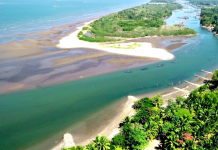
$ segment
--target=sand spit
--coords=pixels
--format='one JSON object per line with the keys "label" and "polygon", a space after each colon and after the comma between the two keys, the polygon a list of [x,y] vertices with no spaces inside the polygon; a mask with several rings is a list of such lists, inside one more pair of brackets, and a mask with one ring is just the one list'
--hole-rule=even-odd
{"label": "sand spit", "polygon": [[[139,99],[133,96],[129,95],[128,97],[127,95],[127,102],[126,102],[123,110],[121,110],[122,112],[117,115],[115,120],[114,120],[103,129],[104,130],[97,134],[99,135],[106,136],[110,139],[111,139],[120,132],[119,129],[119,125],[126,116],[130,116],[131,117],[135,114],[135,110],[133,108],[134,102],[138,100],[140,100]],[[68,133],[69,134],[64,134],[62,141],[57,145],[50,150],[61,150],[63,148],[68,148],[74,146],[75,146],[75,144],[73,140],[73,136],[72,135]],[[79,145],[83,145],[84,146],[91,142],[95,139],[96,135],[93,135],[92,138],[89,139],[85,141],[80,143]],[[68,146],[71,145],[73,146]]]}
{"label": "sand spit", "polygon": [[[89,22],[84,25],[84,26],[77,28],[77,30],[68,36],[65,37],[60,40],[58,45],[56,46],[59,48],[67,49],[76,48],[86,48],[99,50],[117,54],[133,56],[142,57],[148,57],[157,58],[163,60],[167,60],[175,58],[173,57],[175,56],[163,49],[157,48],[153,48],[151,43],[148,43],[146,42],[141,43],[140,42],[141,46],[134,49],[111,48],[105,47],[106,45],[104,44],[87,42],[79,40],[77,36],[83,27],[91,23],[92,22]],[[126,43],[118,43],[121,44],[128,44]]]}
{"label": "sand spit", "polygon": [[75,146],[74,139],[73,141],[73,136],[69,133],[65,133],[63,137],[63,140],[55,147],[50,150],[61,150],[63,148],[69,148]]}
{"label": "sand spit", "polygon": [[[68,49],[57,48],[56,46],[63,36],[67,36],[74,32],[78,31],[78,27],[84,26],[86,22],[95,19],[93,18],[89,20],[52,28],[48,31],[42,31],[26,34],[12,35],[16,37],[19,36],[27,37],[25,41],[15,41],[3,44],[0,44],[0,66],[1,78],[3,78],[0,85],[0,93],[6,93],[34,88],[80,79],[80,76],[87,77],[127,69],[144,66],[162,60],[157,57],[145,57],[133,56],[121,54],[117,54],[117,51],[121,51],[121,49],[115,49],[113,44],[104,44],[100,45],[95,43],[98,47],[107,49],[111,48],[114,52],[114,53],[101,50],[84,48]],[[191,37],[181,36],[169,36],[167,37],[149,37],[130,39],[124,40],[126,41],[115,43],[118,45],[122,44],[122,48],[132,43],[146,43],[153,49],[164,49],[168,51],[179,48],[185,44],[185,40]],[[131,51],[129,52],[137,51],[137,49],[129,50],[131,49],[123,49],[122,51],[126,52]],[[27,73],[17,72],[21,69],[26,70]],[[91,43],[80,41],[76,37],[78,41],[89,45]],[[135,54],[140,54],[140,50],[143,47],[138,47],[139,51]],[[15,80],[18,82],[8,82],[9,78],[11,80]],[[41,37],[35,38],[31,38],[32,35]],[[11,67],[6,67],[9,63]],[[141,51],[150,51],[146,49]],[[43,74],[39,73],[43,70]],[[24,86],[17,86],[21,84]],[[71,43],[75,43],[73,40]],[[25,64],[21,63],[25,61]],[[31,68],[30,66],[36,66]]]}

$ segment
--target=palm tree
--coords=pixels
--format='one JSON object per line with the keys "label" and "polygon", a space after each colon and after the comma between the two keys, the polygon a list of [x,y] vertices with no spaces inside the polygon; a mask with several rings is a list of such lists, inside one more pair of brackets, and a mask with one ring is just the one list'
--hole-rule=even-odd
{"label": "palm tree", "polygon": [[125,150],[123,149],[122,148],[122,147],[118,145],[119,146],[114,146],[114,150]]}
{"label": "palm tree", "polygon": [[77,146],[74,146],[70,148],[64,148],[61,150],[86,150],[85,147],[79,146],[75,147]]}
{"label": "palm tree", "polygon": [[94,146],[100,150],[109,150],[110,149],[109,145],[110,147],[110,143],[109,140],[104,136],[99,137],[101,136],[97,136],[95,140],[94,139],[94,143],[97,144]]}
{"label": "palm tree", "polygon": [[86,150],[98,150],[97,146],[96,148],[96,143],[93,142],[91,143],[86,146]]}

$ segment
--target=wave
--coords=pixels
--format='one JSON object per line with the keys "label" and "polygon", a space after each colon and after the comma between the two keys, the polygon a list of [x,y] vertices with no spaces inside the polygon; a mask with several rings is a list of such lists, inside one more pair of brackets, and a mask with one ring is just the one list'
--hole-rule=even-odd
{"label": "wave", "polygon": [[53,6],[54,8],[61,7],[68,7],[69,8],[70,7],[75,8],[79,6],[63,6],[55,5]]}
{"label": "wave", "polygon": [[70,0],[55,0],[58,1],[72,1]]}
{"label": "wave", "polygon": [[[119,7],[115,7],[115,8],[111,6],[108,10],[96,11],[90,10],[89,13],[85,13],[80,14],[76,13],[72,15],[62,16],[55,17],[49,18],[51,17],[35,18],[37,19],[33,18],[32,19],[21,22],[18,22],[20,21],[10,24],[11,23],[5,24],[0,23],[0,30],[1,34],[7,35],[11,33],[15,33],[15,34],[19,33],[24,33],[28,32],[29,34],[29,30],[41,30],[48,29],[53,26],[58,26],[70,23],[74,23],[76,21],[85,19],[90,17],[91,16],[97,16],[103,14],[107,14],[107,12],[112,12],[122,9]],[[55,0],[60,2],[56,2],[56,4],[50,5],[50,7],[54,7],[54,9],[58,9],[60,7],[79,7],[79,5],[68,6],[64,3],[61,2],[63,1],[73,1],[71,0]],[[14,2],[16,3],[10,3],[8,2],[4,3],[0,2],[0,4],[5,4],[9,5],[14,4],[35,4],[33,3],[20,3]],[[81,2],[86,2],[86,0],[81,0]]]}
{"label": "wave", "polygon": [[2,4],[7,5],[22,5],[29,4],[34,5],[38,3],[16,3],[18,2],[12,3],[4,3],[0,2],[0,5],[4,5]]}

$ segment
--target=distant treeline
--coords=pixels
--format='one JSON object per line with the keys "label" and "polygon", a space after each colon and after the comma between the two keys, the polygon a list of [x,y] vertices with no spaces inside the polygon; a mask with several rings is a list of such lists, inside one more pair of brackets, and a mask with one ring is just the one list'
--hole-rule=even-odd
{"label": "distant treeline", "polygon": [[[88,28],[82,30],[78,35],[79,39],[92,42],[98,42],[115,41],[124,38],[132,38],[150,36],[155,36],[153,35],[161,36],[176,35],[180,35],[197,34],[193,29],[190,29],[180,26],[169,28],[162,28],[164,25],[164,19],[172,15],[173,10],[182,8],[182,6],[174,2],[174,0],[152,0],[150,3],[141,5],[136,7],[117,12],[104,17],[91,23]],[[86,35],[87,32],[92,35]]]}
{"label": "distant treeline", "polygon": [[175,0],[151,0],[150,3],[175,3]]}
{"label": "distant treeline", "polygon": [[218,32],[218,7],[207,8],[203,7],[202,9],[201,16],[200,24],[204,26],[209,26],[213,27],[213,32],[214,30],[217,34]]}
{"label": "distant treeline", "polygon": [[168,150],[218,150],[218,70],[216,70],[211,80],[206,81],[204,85],[194,90],[187,98],[177,97],[176,100],[168,100],[168,105],[166,108],[162,107],[163,101],[160,94],[152,98],[144,98],[134,103],[134,109],[136,109],[136,113],[133,118],[127,117],[120,124],[120,133],[111,140],[109,140],[104,136],[97,136],[96,139],[85,147],[79,146],[70,148],[64,150],[142,150],[148,145],[150,140],[158,139],[162,142],[157,149]]}
{"label": "distant treeline", "polygon": [[199,6],[209,6],[218,5],[218,0],[188,0],[193,4]]}

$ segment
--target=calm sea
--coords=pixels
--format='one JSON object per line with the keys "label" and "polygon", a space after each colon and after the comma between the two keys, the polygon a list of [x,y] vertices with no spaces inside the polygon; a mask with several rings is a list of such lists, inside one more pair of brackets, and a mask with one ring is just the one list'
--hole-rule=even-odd
{"label": "calm sea", "polygon": [[16,40],[20,41],[25,40],[26,37],[14,36],[14,35],[22,33],[27,33],[49,29],[50,27],[72,23],[84,20],[89,18],[93,16],[101,15],[127,8],[142,4],[147,2],[150,0],[134,0],[136,1],[130,0],[0,0],[0,44]]}

